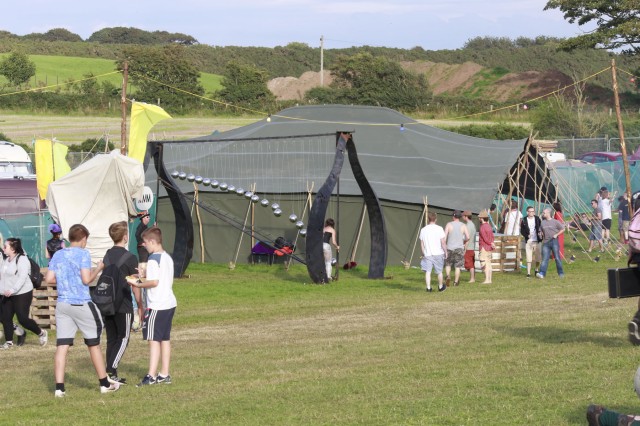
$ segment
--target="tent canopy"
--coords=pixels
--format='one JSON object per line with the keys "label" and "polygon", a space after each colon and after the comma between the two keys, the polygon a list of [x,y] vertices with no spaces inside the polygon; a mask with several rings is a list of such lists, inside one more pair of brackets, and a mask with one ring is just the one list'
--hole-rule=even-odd
{"label": "tent canopy", "polygon": [[[260,182],[258,189],[267,193],[305,191],[301,188],[268,178],[264,158],[273,152],[257,146],[273,143],[271,139],[308,135],[329,134],[342,131],[352,132],[364,172],[380,199],[421,205],[424,196],[428,196],[429,204],[449,209],[466,209],[476,212],[488,207],[502,183],[523,150],[526,140],[511,140],[501,141],[475,138],[446,131],[422,124],[393,110],[378,107],[330,105],[293,107],[250,125],[229,131],[180,142],[178,146],[169,153],[165,151],[164,160],[167,167],[203,175],[202,163],[211,160],[208,156],[225,155],[227,164],[236,164],[238,170],[224,170],[224,176],[213,175],[208,177],[246,188],[253,182]],[[305,143],[284,145],[276,152],[278,157],[285,160],[291,175],[307,174],[327,177],[331,162],[320,160],[333,157],[336,139],[329,136],[327,145],[308,160],[302,151]],[[359,195],[360,191],[347,164],[340,178],[340,193],[346,195]],[[194,142],[222,142],[206,149],[189,147]],[[255,139],[252,146],[246,148],[248,138]],[[237,148],[241,141],[246,146],[241,150]]]}
{"label": "tent canopy", "polygon": [[47,202],[52,218],[62,227],[64,237],[68,239],[68,230],[74,224],[80,223],[86,226],[90,233],[86,248],[90,251],[92,259],[96,261],[101,260],[108,249],[114,245],[107,230],[111,224],[120,221],[127,221],[130,216],[135,216],[137,212],[133,200],[141,195],[144,185],[144,174],[142,165],[139,161],[120,155],[117,150],[107,155],[99,155],[91,159],[60,179],[50,184],[47,196]]}

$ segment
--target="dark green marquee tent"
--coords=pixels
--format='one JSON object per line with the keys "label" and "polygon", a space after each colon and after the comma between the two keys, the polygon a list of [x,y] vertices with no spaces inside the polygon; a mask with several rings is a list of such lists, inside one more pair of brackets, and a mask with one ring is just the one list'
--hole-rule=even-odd
{"label": "dark green marquee tent", "polygon": [[[423,200],[427,197],[429,209],[439,213],[439,223],[446,224],[453,209],[477,212],[489,206],[509,174],[514,171],[525,154],[526,140],[499,141],[469,137],[422,124],[393,110],[380,107],[329,105],[289,108],[255,123],[229,131],[177,142],[153,142],[152,147],[162,146],[160,158],[168,173],[178,171],[218,181],[245,191],[252,190],[262,199],[278,202],[283,212],[281,217],[274,216],[271,208],[252,203],[245,197],[204,185],[197,186],[200,203],[210,210],[200,211],[200,222],[190,197],[194,194],[194,182],[175,180],[192,211],[194,235],[193,260],[219,263],[234,262],[238,253],[238,262],[251,261],[251,249],[260,237],[240,236],[241,232],[220,218],[222,213],[251,229],[251,225],[274,237],[282,236],[291,241],[297,240],[297,252],[304,253],[304,239],[298,237],[298,230],[287,218],[293,213],[303,222],[308,193],[319,189],[330,171],[334,156],[337,131],[352,133],[362,168],[383,206],[388,236],[388,264],[398,264],[413,257],[413,265],[419,265],[419,246],[413,255],[415,239],[420,227],[424,206]],[[339,219],[338,228],[342,250],[340,263],[353,260],[367,264],[369,232],[366,220],[362,221],[363,201],[349,165],[346,161],[339,182],[339,197],[336,189],[328,214]],[[549,182],[542,162],[530,165],[530,173],[522,173],[521,190],[536,188]],[[166,192],[160,188],[159,217],[160,225],[170,234],[176,223]],[[156,188],[156,170],[147,166],[147,185]],[[538,182],[526,184],[526,174]]]}

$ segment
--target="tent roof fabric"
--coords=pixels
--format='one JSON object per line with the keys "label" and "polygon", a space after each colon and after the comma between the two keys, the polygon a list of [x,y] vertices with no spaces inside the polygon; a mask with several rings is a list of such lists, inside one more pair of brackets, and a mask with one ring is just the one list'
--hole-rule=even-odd
{"label": "tent roof fabric", "polygon": [[[429,204],[448,209],[470,210],[476,213],[490,205],[499,187],[523,150],[526,140],[513,140],[499,141],[470,137],[428,126],[388,108],[360,106],[326,105],[322,106],[304,106],[285,109],[269,118],[234,130],[180,142],[180,146],[188,147],[189,142],[223,141],[230,145],[246,138],[272,138],[344,132],[353,132],[353,137],[364,172],[380,199],[416,204],[422,204],[423,197],[427,195]],[[344,195],[359,195],[360,191],[351,172],[349,165],[345,163],[340,182],[340,193]],[[278,188],[264,188],[270,183],[261,178],[261,170],[244,170],[245,174],[252,175],[262,183],[262,190],[274,192]],[[183,158],[165,158],[175,165],[188,163],[187,158],[195,155],[186,152],[172,154]],[[331,171],[328,167],[325,176]]]}

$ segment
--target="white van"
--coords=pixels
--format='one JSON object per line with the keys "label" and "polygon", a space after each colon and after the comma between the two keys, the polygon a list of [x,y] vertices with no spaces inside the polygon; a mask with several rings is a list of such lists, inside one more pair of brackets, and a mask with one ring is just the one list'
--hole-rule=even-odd
{"label": "white van", "polygon": [[550,152],[544,152],[539,154],[546,158],[549,162],[566,161],[566,156],[564,153]]}
{"label": "white van", "polygon": [[34,168],[30,158],[26,151],[21,147],[11,142],[4,141],[0,141],[0,179],[23,178],[28,178],[35,179],[35,173]]}

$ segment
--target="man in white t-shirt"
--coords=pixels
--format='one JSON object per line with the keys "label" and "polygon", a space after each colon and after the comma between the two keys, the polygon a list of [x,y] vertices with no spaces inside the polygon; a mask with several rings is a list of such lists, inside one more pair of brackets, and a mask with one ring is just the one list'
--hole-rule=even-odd
{"label": "man in white t-shirt", "polygon": [[[128,283],[133,286],[147,289],[147,308],[145,312],[142,326],[143,338],[149,342],[150,356],[148,373],[136,387],[158,384],[171,384],[171,377],[169,373],[171,346],[170,348],[170,335],[173,318],[177,304],[175,296],[172,290],[174,269],[173,261],[169,254],[165,252],[162,246],[162,235],[160,229],[155,226],[144,231],[142,235],[143,243],[146,249],[150,253],[147,264],[146,276],[143,281],[136,277],[127,277]],[[162,363],[159,372],[158,367],[160,359]]]}
{"label": "man in white t-shirt", "polygon": [[439,291],[443,291],[447,289],[443,284],[443,274],[442,272],[447,251],[446,248],[446,242],[444,229],[435,223],[438,215],[434,212],[428,212],[428,225],[422,228],[419,235],[421,243],[422,254],[421,269],[425,272],[426,288],[426,292],[431,292],[431,275],[432,269],[435,269],[438,279],[438,287]]}
{"label": "man in white t-shirt", "polygon": [[522,215],[518,209],[517,201],[513,200],[511,202],[511,207],[510,211],[506,214],[505,221],[506,222],[504,231],[504,235],[511,236],[520,236],[520,224],[522,219]]}
{"label": "man in white t-shirt", "polygon": [[606,187],[602,187],[600,191],[596,194],[595,198],[598,203],[598,208],[602,211],[603,241],[605,245],[609,243],[610,237],[610,232],[612,221],[612,215],[611,196],[609,192]]}

